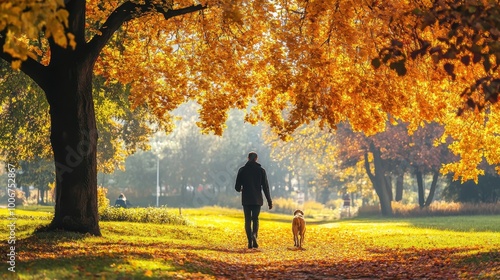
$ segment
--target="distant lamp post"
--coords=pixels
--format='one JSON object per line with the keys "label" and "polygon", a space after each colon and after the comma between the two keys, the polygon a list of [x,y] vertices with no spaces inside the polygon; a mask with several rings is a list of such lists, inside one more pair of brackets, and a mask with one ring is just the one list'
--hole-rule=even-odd
{"label": "distant lamp post", "polygon": [[156,168],[157,166],[156,179],[156,207],[159,207],[159,198],[161,193],[159,177],[159,170],[160,160],[162,156],[162,152],[164,147],[165,147],[165,143],[164,139],[160,139],[160,135],[158,133],[155,138],[157,139],[153,142],[154,155],[155,153],[157,160]]}
{"label": "distant lamp post", "polygon": [[156,181],[157,179],[156,194],[156,207],[159,207],[159,200],[160,192],[159,175],[159,161],[160,157],[161,156],[157,155],[157,176]]}

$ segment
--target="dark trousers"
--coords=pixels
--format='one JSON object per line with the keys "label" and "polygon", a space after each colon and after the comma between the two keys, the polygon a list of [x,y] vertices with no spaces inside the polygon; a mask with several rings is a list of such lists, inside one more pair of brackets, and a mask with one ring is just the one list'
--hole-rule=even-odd
{"label": "dark trousers", "polygon": [[[253,235],[254,233],[257,238],[259,226],[259,216],[261,208],[261,206],[259,205],[243,205],[245,221],[245,229],[247,237],[247,238],[250,245],[252,241],[252,233]],[[253,224],[253,227],[250,225]]]}

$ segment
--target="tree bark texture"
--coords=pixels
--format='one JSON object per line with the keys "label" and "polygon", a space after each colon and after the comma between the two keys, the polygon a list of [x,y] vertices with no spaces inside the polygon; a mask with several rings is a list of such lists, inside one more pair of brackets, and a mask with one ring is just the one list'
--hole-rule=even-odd
{"label": "tree bark texture", "polygon": [[385,170],[380,150],[373,145],[373,142],[370,146],[370,151],[372,152],[374,160],[374,175],[371,171],[367,153],[365,153],[365,168],[368,175],[379,198],[381,209],[382,215],[387,216],[392,216],[393,214],[391,202],[389,194],[387,190],[385,175]]}
{"label": "tree bark texture", "polygon": [[425,189],[423,179],[423,174],[422,172],[417,170],[416,173],[417,182],[418,188],[418,201],[420,208],[423,208],[425,205]]}
{"label": "tree bark texture", "polygon": [[386,182],[386,187],[387,191],[390,201],[393,201],[394,199],[392,185],[393,187],[392,181],[392,177],[389,175],[385,176],[384,175]]}
{"label": "tree bark texture", "polygon": [[87,233],[100,236],[101,235],[98,223],[97,200],[97,161],[96,157],[97,137],[97,132],[94,108],[92,96],[92,63],[77,60],[54,71],[61,81],[52,83],[45,90],[50,107],[51,125],[51,144],[53,149],[56,172],[56,198],[55,215],[48,229],[57,229]]}
{"label": "tree bark texture", "polygon": [[403,195],[404,177],[404,173],[401,173],[397,175],[396,182],[396,190],[395,201],[402,201]]}
{"label": "tree bark texture", "polygon": [[427,207],[431,204],[434,198],[435,192],[437,187],[437,183],[439,176],[439,171],[435,170],[434,172],[433,170],[433,177],[429,193],[426,200],[425,205]]}

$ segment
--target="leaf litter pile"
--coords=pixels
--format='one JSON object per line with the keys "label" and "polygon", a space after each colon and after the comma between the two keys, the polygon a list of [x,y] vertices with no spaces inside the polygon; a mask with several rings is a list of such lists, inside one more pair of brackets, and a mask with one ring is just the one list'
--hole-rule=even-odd
{"label": "leaf litter pile", "polygon": [[[500,232],[465,232],[418,228],[404,223],[347,221],[326,223],[308,223],[305,238],[304,249],[294,248],[290,224],[283,215],[278,219],[270,218],[271,214],[264,213],[260,218],[259,249],[247,249],[242,215],[187,215],[192,223],[183,226],[116,222],[101,222],[103,237],[95,237],[68,233],[34,234],[17,241],[18,255],[15,277],[5,269],[1,273],[4,279],[49,279],[60,278],[115,279],[144,279],[148,278],[183,279],[500,279]],[[5,255],[7,248],[3,245],[1,253]]]}

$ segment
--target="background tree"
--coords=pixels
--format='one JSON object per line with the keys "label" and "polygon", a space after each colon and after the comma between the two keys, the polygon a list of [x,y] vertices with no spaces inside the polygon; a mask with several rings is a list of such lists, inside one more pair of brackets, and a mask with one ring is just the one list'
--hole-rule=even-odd
{"label": "background tree", "polygon": [[[284,142],[275,134],[270,131],[264,134],[265,141],[271,148],[271,156],[288,169],[290,178],[298,182],[297,191],[305,193],[305,200],[315,199],[324,203],[327,203],[331,194],[336,193],[342,189],[345,184],[340,181],[344,178],[340,169],[339,164],[334,152],[335,150],[335,140],[334,133],[325,128],[322,128],[315,123],[311,123],[297,128]],[[311,198],[308,194],[316,194],[316,197]]]}
{"label": "background tree", "polygon": [[[120,193],[124,193],[129,201],[135,206],[151,206],[156,205],[156,188],[157,156],[151,152],[145,152],[141,150],[126,158],[124,169],[118,169],[114,172],[110,174],[101,173],[98,177],[100,180],[100,185],[108,189],[107,196],[113,204],[115,199],[118,198]],[[163,166],[161,162],[159,166]]]}
{"label": "background tree", "polygon": [[34,186],[37,190],[37,204],[47,204],[49,191],[53,189],[54,177],[54,169],[53,165],[49,160],[36,157],[31,161],[21,161],[20,164],[19,169],[22,173],[18,175],[19,186],[22,186],[25,193],[28,198],[30,191],[29,187]]}
{"label": "background tree", "polygon": [[[418,129],[411,135],[409,136],[411,149],[409,150],[412,161],[411,165],[415,172],[417,178],[418,192],[418,201],[421,208],[428,206],[433,202],[442,165],[452,162],[454,158],[447,146],[439,142],[444,132],[443,126],[436,123],[431,123]],[[426,174],[432,174],[432,180],[427,197],[425,197],[424,175]]]}
{"label": "background tree", "polygon": [[477,185],[472,181],[468,181],[463,183],[459,181],[452,181],[449,185],[443,192],[444,197],[449,200],[458,202],[477,203],[497,203],[500,198],[500,182],[499,177],[495,174],[487,173],[486,175],[480,176]]}
{"label": "background tree", "polygon": [[0,136],[1,156],[5,161],[14,163],[20,160],[32,160],[36,157],[43,158],[49,158],[51,154],[50,146],[48,145],[49,139],[50,122],[48,112],[48,105],[43,94],[28,76],[14,72],[5,61],[0,60],[0,89],[2,93],[0,96],[0,115],[1,119],[0,132]]}
{"label": "background tree", "polygon": [[[441,139],[443,132],[443,127],[435,123],[428,124],[413,131],[408,132],[408,126],[403,123],[395,125],[388,125],[386,131],[369,137],[360,133],[355,133],[348,125],[340,127],[337,131],[338,155],[343,161],[344,166],[353,166],[356,162],[363,160],[365,164],[365,169],[379,198],[383,215],[392,215],[391,201],[398,201],[402,199],[404,174],[410,172],[415,174],[418,186],[418,200],[421,207],[427,206],[432,202],[437,185],[441,165],[452,160],[446,145],[435,145],[435,142]],[[425,198],[424,173],[431,173],[433,178],[427,198]],[[394,192],[392,176],[396,177],[396,196]]]}
{"label": "background tree", "polygon": [[[237,197],[234,187],[234,181],[239,167],[245,164],[248,152],[253,150],[258,152],[260,161],[266,168],[271,186],[276,187],[283,184],[286,171],[278,165],[279,162],[271,158],[268,146],[263,142],[262,135],[263,125],[253,125],[242,123],[242,111],[231,111],[226,122],[226,128],[222,136],[202,134],[196,124],[196,104],[188,103],[172,112],[179,118],[175,120],[175,127],[172,132],[166,135],[159,131],[151,141],[151,146],[161,142],[162,149],[155,151],[141,151],[127,158],[125,170],[117,170],[113,174],[105,176],[104,185],[110,189],[109,194],[112,199],[121,192],[126,192],[129,199],[134,199],[137,205],[154,205],[156,193],[156,157],[160,156],[159,173],[160,184],[162,188],[162,196],[168,196],[173,198],[160,197],[160,204],[174,206],[196,206],[219,202],[227,198]],[[187,187],[192,186],[196,190],[201,185],[203,189],[203,195],[193,200],[195,194],[186,192]]]}

